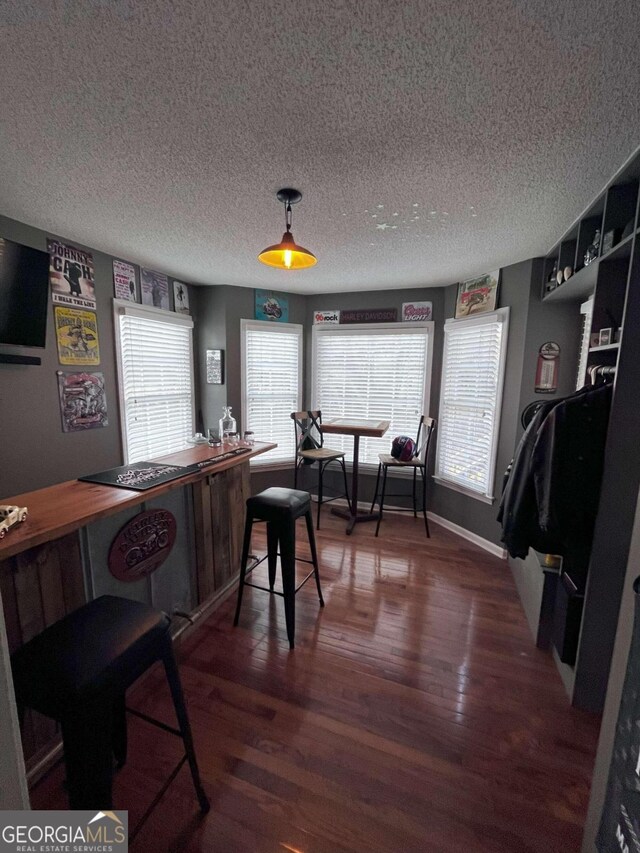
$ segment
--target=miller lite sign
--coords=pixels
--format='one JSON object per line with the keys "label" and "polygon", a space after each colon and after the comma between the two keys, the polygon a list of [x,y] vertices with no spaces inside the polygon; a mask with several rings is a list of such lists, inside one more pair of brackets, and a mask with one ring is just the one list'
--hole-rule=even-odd
{"label": "miller lite sign", "polygon": [[432,320],[432,302],[426,301],[403,303],[402,308],[402,322],[409,321],[428,321]]}
{"label": "miller lite sign", "polygon": [[334,324],[340,324],[340,311],[336,310],[326,311],[318,310],[314,311],[313,320],[313,325]]}

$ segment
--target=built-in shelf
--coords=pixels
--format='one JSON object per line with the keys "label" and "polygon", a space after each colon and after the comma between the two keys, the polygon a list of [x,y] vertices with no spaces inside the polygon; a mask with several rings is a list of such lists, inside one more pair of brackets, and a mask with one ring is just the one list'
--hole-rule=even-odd
{"label": "built-in shelf", "polygon": [[542,299],[546,302],[565,301],[579,301],[589,296],[595,289],[597,278],[598,261],[593,261],[592,263],[578,271],[567,280],[545,295]]}
{"label": "built-in shelf", "polygon": [[544,295],[543,301],[577,301],[589,296],[595,289],[599,267],[600,263],[630,257],[634,236],[633,232],[606,253],[586,266],[580,269],[566,281],[559,285],[555,289]]}
{"label": "built-in shelf", "polygon": [[589,348],[589,352],[601,352],[611,350],[620,349],[620,342],[615,342],[610,344],[591,347]]}

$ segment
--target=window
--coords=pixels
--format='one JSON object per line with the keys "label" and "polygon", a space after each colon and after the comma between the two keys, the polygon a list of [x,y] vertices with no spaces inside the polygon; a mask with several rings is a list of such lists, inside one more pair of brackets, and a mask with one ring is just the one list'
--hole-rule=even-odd
{"label": "window", "polygon": [[242,349],[243,415],[244,428],[254,431],[256,440],[277,442],[277,448],[252,460],[252,464],[260,465],[276,462],[293,462],[295,455],[294,425],[290,415],[302,407],[302,326],[294,324],[241,320]]}
{"label": "window", "polygon": [[[415,438],[420,415],[428,412],[433,332],[433,322],[372,324],[360,326],[313,326],[313,408],[321,409],[324,422],[333,417],[378,418],[391,421],[388,433],[382,438],[361,438],[359,459],[365,464],[378,465],[378,453],[389,453],[390,437],[402,434]],[[348,460],[353,461],[353,437],[331,434],[330,446],[344,451]]]}
{"label": "window", "polygon": [[184,449],[188,446],[187,439],[193,435],[194,415],[192,337],[193,324],[191,318],[149,307],[114,300],[114,323],[116,335],[120,404],[125,464],[150,459]]}
{"label": "window", "polygon": [[437,456],[435,477],[444,483],[488,502],[492,501],[508,328],[509,308],[504,308],[478,317],[461,320],[450,320],[445,323],[445,333],[438,431]]}

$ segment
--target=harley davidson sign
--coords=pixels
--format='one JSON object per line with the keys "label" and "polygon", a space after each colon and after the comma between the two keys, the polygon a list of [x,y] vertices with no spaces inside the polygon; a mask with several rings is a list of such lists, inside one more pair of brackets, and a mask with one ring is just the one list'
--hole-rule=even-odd
{"label": "harley davidson sign", "polygon": [[172,513],[163,509],[156,509],[140,513],[124,525],[112,542],[108,557],[108,565],[110,573],[119,580],[126,582],[133,582],[153,573],[165,561],[173,546],[176,536],[176,520]]}

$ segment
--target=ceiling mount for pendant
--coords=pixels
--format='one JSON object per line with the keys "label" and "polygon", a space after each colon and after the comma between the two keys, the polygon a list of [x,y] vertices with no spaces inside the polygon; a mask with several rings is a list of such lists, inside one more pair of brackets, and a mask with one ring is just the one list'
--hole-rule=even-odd
{"label": "ceiling mount for pendant", "polygon": [[290,270],[295,269],[300,269],[312,266],[317,263],[317,258],[308,250],[296,244],[291,229],[292,212],[291,205],[300,202],[303,193],[293,188],[282,188],[276,194],[277,199],[285,205],[285,223],[286,229],[280,243],[268,247],[259,254],[258,259],[264,264],[278,268]]}
{"label": "ceiling mount for pendant", "polygon": [[296,189],[290,188],[283,188],[277,192],[276,196],[279,201],[285,204],[297,204],[302,198],[302,193]]}

